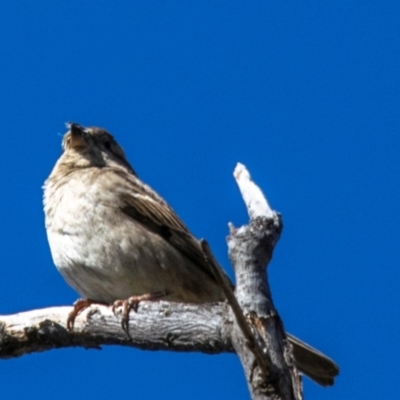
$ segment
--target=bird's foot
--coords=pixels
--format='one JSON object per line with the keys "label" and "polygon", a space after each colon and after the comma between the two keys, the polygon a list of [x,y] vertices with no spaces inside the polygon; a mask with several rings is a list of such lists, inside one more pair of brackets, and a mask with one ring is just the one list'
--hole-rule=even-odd
{"label": "bird's foot", "polygon": [[136,296],[132,296],[127,299],[123,300],[117,300],[113,302],[112,309],[113,313],[117,318],[116,309],[122,306],[122,313],[121,326],[123,330],[128,336],[131,340],[132,339],[129,332],[129,314],[132,309],[137,312],[140,301],[153,301],[161,299],[169,294],[167,291],[160,291],[158,292],[150,293]]}
{"label": "bird's foot", "polygon": [[80,313],[93,304],[106,304],[100,302],[89,299],[78,299],[78,300],[74,302],[73,306],[74,306],[73,310],[69,313],[67,320],[67,330],[72,331],[74,327],[74,323],[76,318]]}

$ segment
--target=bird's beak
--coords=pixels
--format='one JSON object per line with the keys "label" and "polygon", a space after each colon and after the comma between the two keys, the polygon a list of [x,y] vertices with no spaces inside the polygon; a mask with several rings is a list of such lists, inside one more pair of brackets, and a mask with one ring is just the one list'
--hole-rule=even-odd
{"label": "bird's beak", "polygon": [[78,124],[74,123],[70,123],[72,124],[69,124],[70,130],[70,140],[69,144],[71,148],[77,149],[81,149],[87,146],[87,144],[85,138],[85,132],[83,127]]}

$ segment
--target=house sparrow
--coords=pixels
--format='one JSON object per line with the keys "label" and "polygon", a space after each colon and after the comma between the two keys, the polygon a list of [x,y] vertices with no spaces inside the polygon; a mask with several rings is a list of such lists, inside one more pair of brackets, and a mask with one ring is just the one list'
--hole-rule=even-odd
{"label": "house sparrow", "polygon": [[[86,128],[72,122],[62,141],[63,152],[44,185],[44,204],[46,231],[54,263],[64,278],[84,298],[77,301],[68,321],[68,326],[72,329],[74,319],[79,312],[94,302],[123,306],[123,327],[127,330],[129,312],[131,308],[136,308],[140,300],[164,297],[170,301],[196,303],[224,301],[225,297],[204,260],[199,244],[169,205],[154,191],[140,180],[126,158],[124,152],[110,133],[100,128],[92,127]],[[325,356],[295,338],[288,336],[294,347],[294,355],[299,354],[302,359],[298,363],[301,370],[323,385],[332,384],[338,367]]]}

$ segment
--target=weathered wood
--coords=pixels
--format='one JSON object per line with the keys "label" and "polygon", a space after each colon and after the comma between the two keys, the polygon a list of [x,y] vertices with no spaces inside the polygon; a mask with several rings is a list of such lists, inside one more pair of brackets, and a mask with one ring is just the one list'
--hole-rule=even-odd
{"label": "weathered wood", "polygon": [[295,367],[282,322],[274,306],[267,278],[266,269],[282,230],[282,221],[280,215],[271,209],[261,190],[253,183],[247,170],[243,165],[237,164],[234,174],[247,209],[250,219],[250,224],[237,229],[230,225],[230,234],[227,239],[230,259],[235,272],[236,282],[236,297],[259,344],[263,348],[266,358],[270,360],[269,375],[265,377],[253,354],[243,342],[243,337],[237,328],[232,331],[232,343],[241,360],[253,400],[275,399],[296,400],[302,398],[301,380]]}
{"label": "weathered wood", "polygon": [[132,340],[122,331],[120,318],[116,318],[109,307],[100,305],[93,305],[76,318],[73,332],[68,331],[66,327],[67,316],[73,307],[58,307],[35,310],[6,316],[0,316],[0,358],[4,359],[21,356],[26,354],[65,347],[81,347],[99,349],[101,345],[123,345],[149,350],[196,351],[211,354],[234,351],[230,343],[229,330],[224,327],[229,328],[227,305],[222,303],[195,305],[175,303],[161,301],[157,302],[142,302],[139,306],[138,313],[131,312],[129,321],[130,333]]}
{"label": "weathered wood", "polygon": [[[131,339],[122,331],[120,318],[114,315],[110,307],[102,305],[93,305],[76,318],[74,330],[70,333],[65,326],[71,307],[61,307],[36,310],[0,317],[0,358],[4,359],[63,347],[81,347],[99,349],[104,345],[124,345],[149,350],[196,351],[211,354],[226,352],[236,352],[241,359],[252,400],[278,399],[285,400],[302,400],[302,389],[301,380],[294,363],[291,347],[288,343],[282,322],[274,306],[267,278],[266,268],[272,257],[273,251],[282,231],[282,221],[280,215],[271,209],[260,189],[251,181],[249,172],[239,163],[234,173],[250,217],[249,225],[236,229],[230,224],[230,234],[227,239],[230,260],[234,268],[236,279],[235,299],[229,282],[225,282],[225,293],[232,308],[226,303],[203,304],[199,305],[174,303],[163,301],[140,303],[138,311],[130,313],[129,328]],[[218,264],[207,249],[207,244],[203,243],[204,257],[218,269]],[[327,358],[328,365],[332,364],[335,373],[336,365]],[[323,378],[320,383],[327,385],[330,381]],[[217,271],[221,279],[226,281],[224,274]]]}

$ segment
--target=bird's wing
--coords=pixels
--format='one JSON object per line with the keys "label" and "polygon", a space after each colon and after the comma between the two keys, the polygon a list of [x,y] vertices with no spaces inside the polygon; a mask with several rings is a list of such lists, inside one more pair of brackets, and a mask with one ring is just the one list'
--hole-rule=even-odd
{"label": "bird's wing", "polygon": [[214,275],[209,269],[204,259],[202,250],[197,240],[191,234],[185,225],[169,205],[151,189],[148,186],[138,182],[136,177],[130,176],[132,185],[130,185],[131,189],[126,191],[122,195],[122,202],[120,206],[123,213],[145,225],[149,229],[163,237],[167,241],[198,266],[215,281]]}

